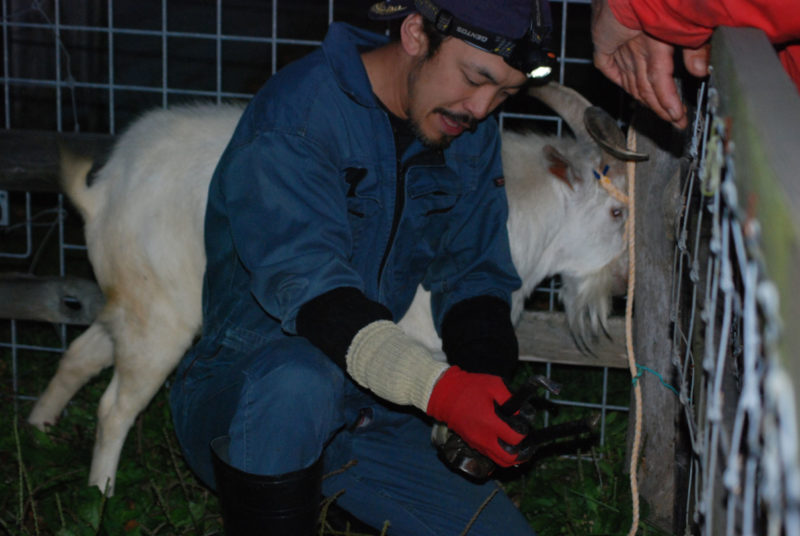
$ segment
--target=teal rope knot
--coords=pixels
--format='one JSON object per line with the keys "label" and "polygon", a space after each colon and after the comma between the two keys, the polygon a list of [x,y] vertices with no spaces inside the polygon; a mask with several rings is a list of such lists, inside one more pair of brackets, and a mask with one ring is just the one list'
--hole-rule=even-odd
{"label": "teal rope knot", "polygon": [[638,374],[632,379],[632,385],[636,385],[638,379],[643,375],[645,371],[654,374],[664,386],[671,390],[674,394],[680,398],[679,392],[672,386],[665,381],[660,373],[648,367],[641,365],[637,363],[636,366],[639,370]]}

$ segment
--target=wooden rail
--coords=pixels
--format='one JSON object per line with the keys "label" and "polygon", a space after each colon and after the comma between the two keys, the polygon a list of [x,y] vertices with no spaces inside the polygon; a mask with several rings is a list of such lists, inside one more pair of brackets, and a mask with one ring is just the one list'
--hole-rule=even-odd
{"label": "wooden rail", "polygon": [[[94,281],[71,277],[37,277],[24,274],[0,274],[0,318],[80,325],[88,325],[94,320],[104,304],[103,294]],[[547,362],[572,365],[621,368],[627,366],[624,347],[624,321],[620,318],[612,318],[609,323],[609,338],[602,338],[594,342],[591,355],[578,350],[566,326],[566,320],[563,313],[527,311],[523,315],[517,330],[520,346],[520,359],[524,361]]]}
{"label": "wooden rail", "polygon": [[89,280],[71,277],[39,277],[23,274],[8,274],[0,274],[0,318],[80,325],[89,325],[96,317],[104,302],[104,297],[97,284]]}
{"label": "wooden rail", "polygon": [[35,192],[58,192],[58,164],[59,160],[58,149],[60,142],[77,153],[92,156],[98,165],[105,161],[114,140],[113,136],[101,134],[83,134],[20,130],[0,130],[0,190]]}

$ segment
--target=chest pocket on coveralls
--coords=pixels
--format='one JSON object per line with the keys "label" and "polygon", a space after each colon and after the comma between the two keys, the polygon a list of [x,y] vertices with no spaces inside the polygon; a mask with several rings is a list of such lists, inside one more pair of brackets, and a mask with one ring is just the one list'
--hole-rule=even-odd
{"label": "chest pocket on coveralls", "polygon": [[395,252],[398,258],[408,259],[408,270],[401,270],[395,275],[402,280],[396,284],[403,285],[411,284],[416,285],[419,281],[406,281],[401,279],[413,273],[422,274],[440,251],[448,228],[456,215],[458,202],[462,196],[463,185],[459,176],[448,168],[419,166],[410,168],[405,176],[407,201],[405,205],[403,222],[399,234],[407,239],[395,242]]}
{"label": "chest pocket on coveralls", "polygon": [[407,269],[399,271],[395,276],[402,279],[397,284],[403,285],[410,284],[416,285],[419,281],[408,281],[402,280],[412,274],[422,274],[441,250],[449,226],[456,216],[458,202],[461,197],[463,185],[456,174],[444,166],[432,168],[421,166],[410,168],[405,176],[407,201],[405,205],[403,222],[398,235],[405,238],[395,242],[395,250],[396,258],[407,259]]}
{"label": "chest pocket on coveralls", "polygon": [[444,231],[444,227],[452,215],[450,214],[461,197],[464,188],[464,184],[461,178],[449,169],[439,170],[434,174],[424,168],[413,168],[408,171],[406,179],[409,202],[408,207],[412,214],[413,219],[422,227],[426,235],[432,231],[436,235]]}
{"label": "chest pocket on coveralls", "polygon": [[343,170],[343,179],[346,190],[346,203],[354,250],[358,247],[359,242],[370,223],[371,218],[378,210],[380,206],[374,181],[367,179],[368,172],[367,168],[355,167],[348,167]]}

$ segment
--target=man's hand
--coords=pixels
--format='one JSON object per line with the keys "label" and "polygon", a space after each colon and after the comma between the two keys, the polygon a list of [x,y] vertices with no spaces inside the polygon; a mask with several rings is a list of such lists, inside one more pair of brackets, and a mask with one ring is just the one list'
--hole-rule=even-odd
{"label": "man's hand", "polygon": [[[617,21],[606,0],[593,0],[592,35],[594,46],[594,65],[611,80],[622,87],[635,98],[649,107],[660,117],[684,129],[688,123],[685,107],[681,101],[674,80],[673,46],[650,36],[639,30],[628,28]],[[706,76],[708,68],[709,45],[696,49],[685,49],[682,54],[688,71],[695,76]]]}
{"label": "man's hand", "polygon": [[433,388],[428,404],[427,413],[434,418],[445,423],[472,447],[489,458],[502,467],[509,467],[518,463],[516,453],[508,452],[500,441],[508,445],[514,446],[520,443],[525,436],[517,432],[498,416],[495,409],[510,398],[511,394],[500,377],[487,374],[468,373],[456,366],[451,366],[444,373]]}

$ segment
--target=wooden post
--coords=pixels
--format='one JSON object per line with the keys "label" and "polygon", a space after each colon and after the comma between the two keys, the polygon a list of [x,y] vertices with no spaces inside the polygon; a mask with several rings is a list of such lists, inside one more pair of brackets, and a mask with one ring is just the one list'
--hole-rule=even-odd
{"label": "wooden post", "polygon": [[[670,319],[675,220],[680,206],[679,195],[683,134],[643,109],[632,122],[637,132],[637,151],[650,154],[649,160],[636,164],[636,222],[635,247],[636,277],[633,338],[637,363],[661,374],[665,381],[673,383],[672,340]],[[639,493],[649,506],[648,521],[672,533],[680,517],[675,511],[683,502],[675,499],[683,494],[677,485],[676,455],[680,447],[678,439],[680,408],[678,397],[670,390],[664,387],[655,375],[646,372],[637,380],[641,385],[643,409],[642,434],[638,475]],[[631,412],[628,438],[631,446],[635,421]]]}

